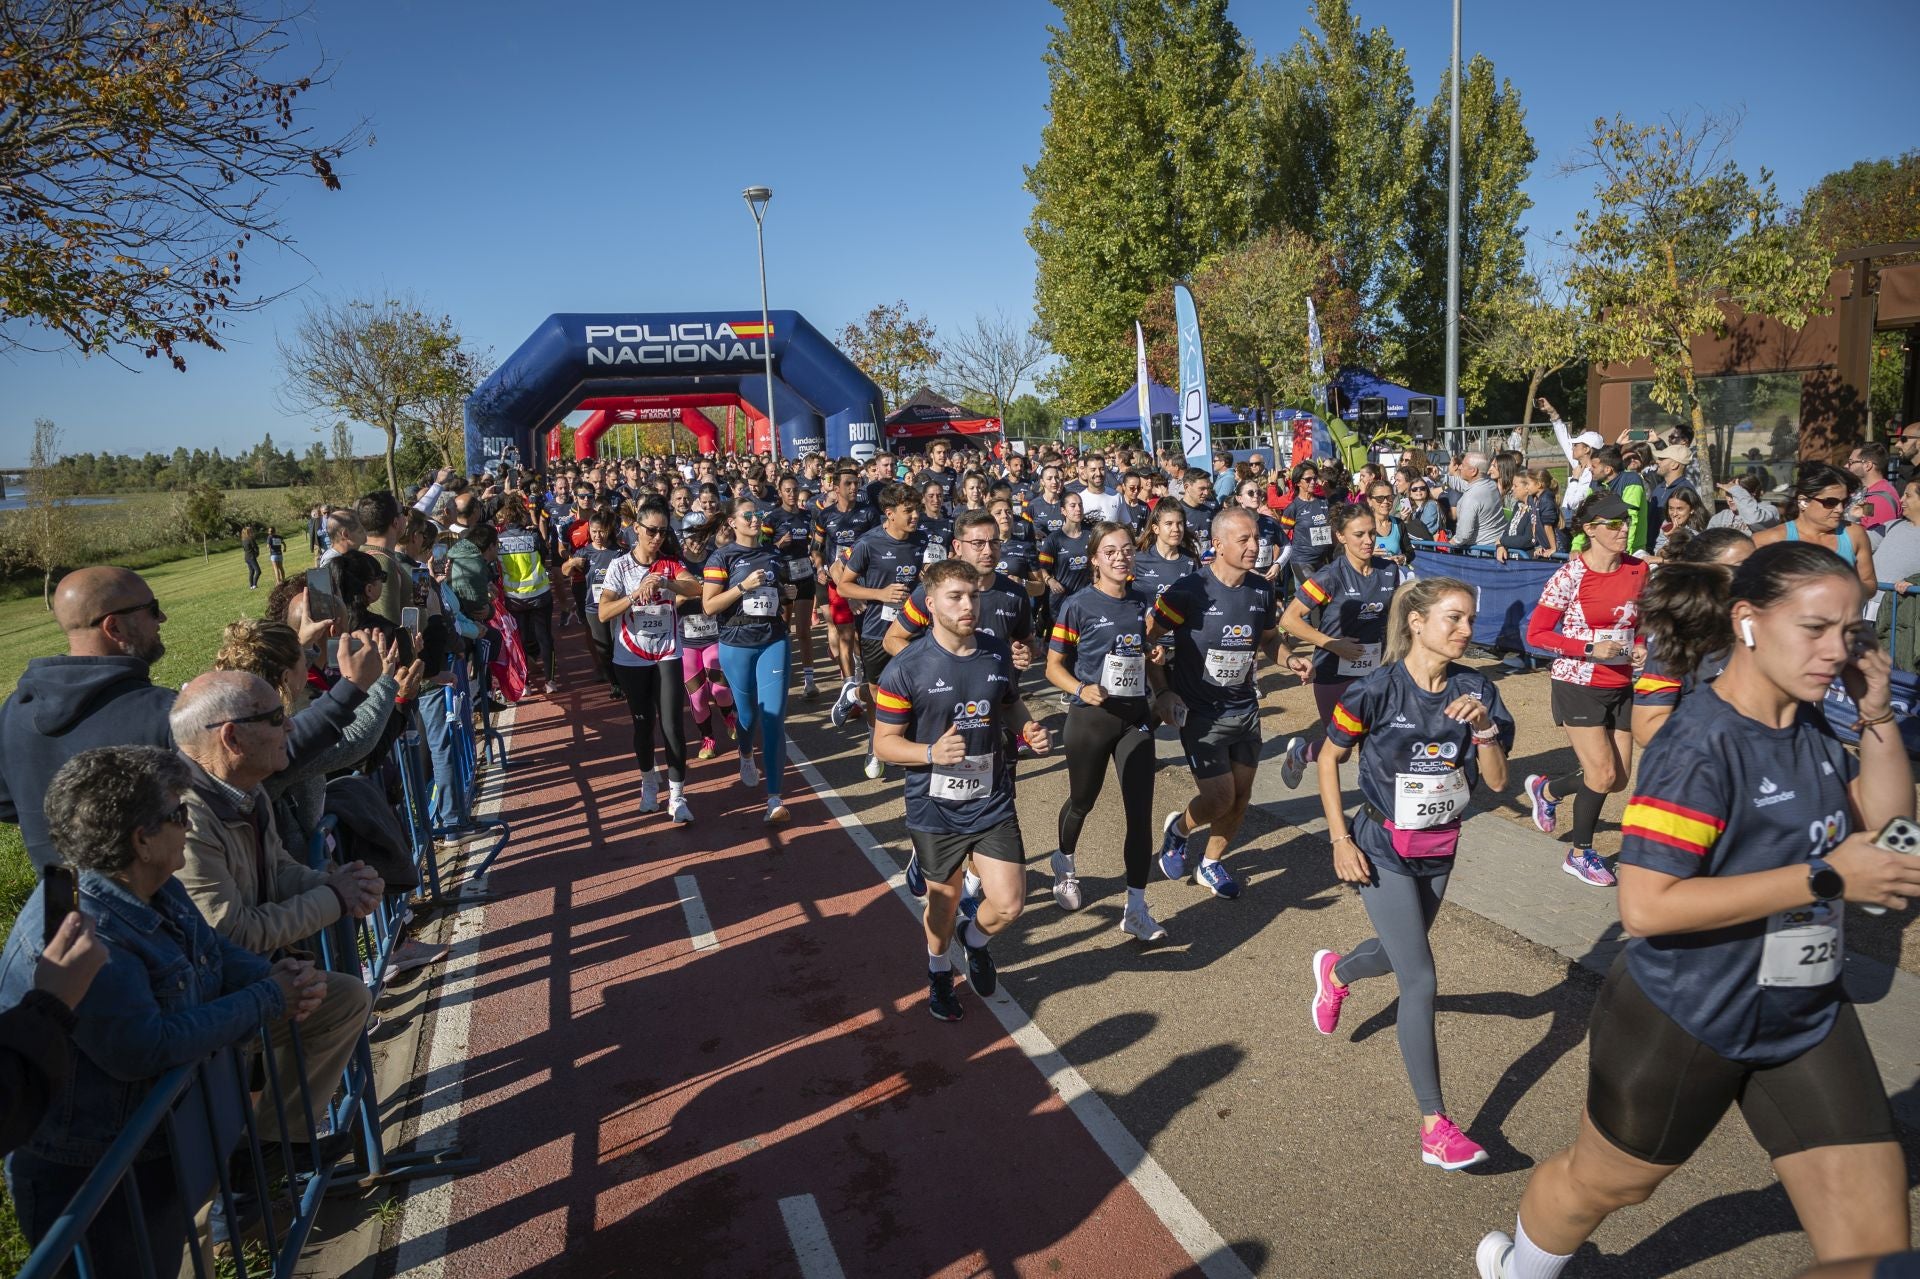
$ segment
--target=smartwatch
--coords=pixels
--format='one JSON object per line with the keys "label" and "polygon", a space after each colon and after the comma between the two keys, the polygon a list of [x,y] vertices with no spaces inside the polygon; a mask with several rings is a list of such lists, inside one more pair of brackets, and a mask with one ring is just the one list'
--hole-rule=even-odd
{"label": "smartwatch", "polygon": [[1824,858],[1814,857],[1808,861],[1808,878],[1810,890],[1817,902],[1832,902],[1842,898],[1844,891],[1844,879]]}
{"label": "smartwatch", "polygon": [[1583,656],[1591,658],[1594,655],[1595,645],[1590,641],[1585,643],[1584,647]]}

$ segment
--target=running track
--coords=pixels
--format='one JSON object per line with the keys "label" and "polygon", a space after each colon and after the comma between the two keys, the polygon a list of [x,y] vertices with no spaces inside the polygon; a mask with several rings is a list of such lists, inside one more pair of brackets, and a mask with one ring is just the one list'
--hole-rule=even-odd
{"label": "running track", "polygon": [[[494,895],[462,976],[472,985],[458,1140],[484,1170],[451,1183],[445,1226],[418,1272],[474,1279],[529,1275],[604,1276],[1245,1275],[1243,1267],[1090,1094],[1070,1108],[986,1004],[962,985],[967,1019],[947,1026],[927,1016],[919,930],[832,801],[790,763],[786,788],[793,824],[769,833],[759,798],[739,787],[733,754],[690,766],[691,828],[638,813],[627,714],[593,682],[576,645],[562,645],[569,690],[519,707],[504,807],[515,836],[488,878]],[[1050,1047],[1010,1001],[999,1010],[1036,1053]],[[1071,1098],[1083,1087],[1071,1072],[1054,1076]]]}

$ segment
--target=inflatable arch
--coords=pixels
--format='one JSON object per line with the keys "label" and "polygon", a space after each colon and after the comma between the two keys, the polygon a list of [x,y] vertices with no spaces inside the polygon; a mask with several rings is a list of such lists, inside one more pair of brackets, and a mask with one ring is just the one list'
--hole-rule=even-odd
{"label": "inflatable arch", "polygon": [[[507,455],[530,459],[544,455],[546,438],[572,411],[584,409],[593,414],[576,434],[576,451],[588,457],[598,436],[624,420],[620,415],[738,406],[746,411],[756,452],[768,449],[774,425],[768,420],[765,357],[771,351],[781,454],[792,458],[818,452],[864,460],[875,451],[882,414],[882,393],[866,375],[796,311],[773,311],[764,326],[757,312],[551,314],[465,402],[466,442],[470,468]],[[718,448],[711,424],[699,413],[687,412],[681,418],[708,452]]]}

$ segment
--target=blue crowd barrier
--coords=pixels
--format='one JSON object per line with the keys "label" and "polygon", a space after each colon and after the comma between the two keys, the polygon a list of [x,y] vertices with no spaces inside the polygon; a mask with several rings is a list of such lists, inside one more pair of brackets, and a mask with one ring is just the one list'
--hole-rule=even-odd
{"label": "blue crowd barrier", "polygon": [[1489,547],[1455,548],[1431,541],[1413,540],[1417,552],[1413,568],[1420,577],[1447,576],[1456,578],[1475,589],[1477,610],[1472,637],[1474,644],[1498,651],[1539,653],[1526,647],[1525,635],[1527,620],[1548,580],[1565,561],[1565,556],[1543,557],[1513,554],[1502,564]]}

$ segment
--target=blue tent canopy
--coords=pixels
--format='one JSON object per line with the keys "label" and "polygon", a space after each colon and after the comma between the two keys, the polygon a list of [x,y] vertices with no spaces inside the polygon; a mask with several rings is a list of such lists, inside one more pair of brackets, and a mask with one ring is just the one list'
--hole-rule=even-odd
{"label": "blue tent canopy", "polygon": [[[1369,371],[1353,366],[1345,366],[1334,376],[1332,385],[1340,417],[1349,421],[1358,417],[1358,400],[1363,397],[1382,397],[1386,402],[1386,413],[1389,418],[1406,418],[1408,399],[1421,397],[1434,399],[1436,415],[1444,417],[1444,397],[1436,394],[1431,395],[1385,381]],[[1463,397],[1459,402],[1460,416],[1464,421],[1465,409]]]}
{"label": "blue tent canopy", "polygon": [[[1112,403],[1094,414],[1063,419],[1063,428],[1067,431],[1119,430],[1138,429],[1139,419],[1136,388],[1130,387]],[[1149,382],[1149,407],[1152,414],[1178,415],[1178,394],[1173,390],[1155,382]],[[1249,418],[1245,412],[1214,403],[1210,408],[1210,424],[1217,425],[1246,422]]]}

